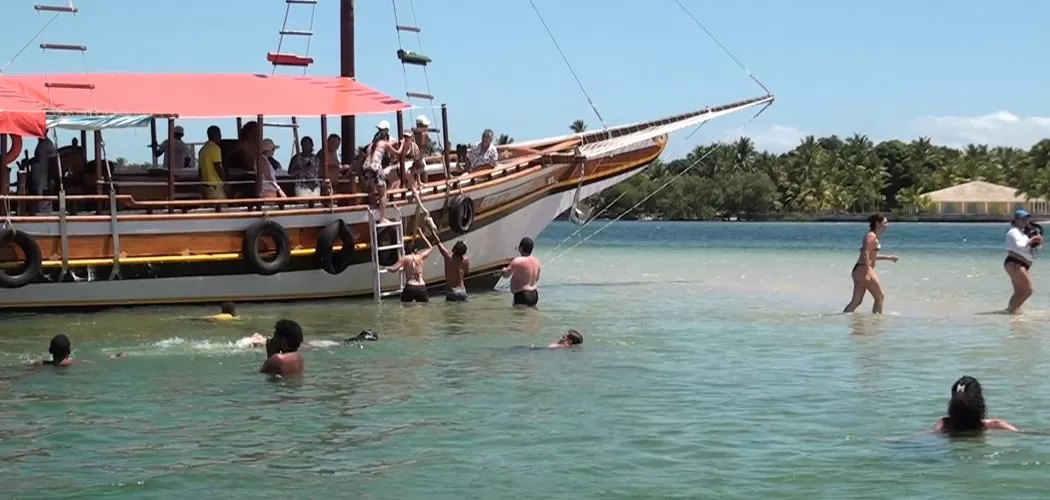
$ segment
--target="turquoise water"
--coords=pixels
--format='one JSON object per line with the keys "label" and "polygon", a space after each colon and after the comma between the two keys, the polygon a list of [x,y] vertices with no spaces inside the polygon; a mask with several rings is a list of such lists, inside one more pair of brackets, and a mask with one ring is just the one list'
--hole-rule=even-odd
{"label": "turquoise water", "polygon": [[[538,255],[545,260],[539,310],[513,310],[506,291],[472,297],[470,304],[374,305],[368,301],[241,305],[239,323],[212,324],[193,319],[216,311],[204,307],[115,310],[99,314],[6,316],[0,344],[0,474],[5,498],[256,498],[276,493],[287,498],[990,498],[1046,498],[1050,437],[997,433],[966,442],[919,435],[943,414],[951,383],[964,373],[981,379],[991,414],[1025,429],[1050,430],[1050,371],[1043,323],[1050,315],[1042,261],[1033,266],[1036,292],[1021,318],[983,314],[1004,308],[1010,288],[1002,267],[1005,225],[893,224],[883,238],[883,252],[900,255],[900,262],[878,264],[887,295],[886,315],[840,315],[851,290],[849,274],[865,229],[863,224],[618,223],[567,254],[550,250],[575,228],[555,223],[539,241]],[[343,338],[367,327],[379,331],[382,341],[350,347],[328,342],[304,353],[308,370],[302,382],[270,381],[256,373],[264,354],[237,345],[238,338],[269,330],[281,316],[301,321],[310,341]],[[44,356],[51,334],[70,333],[77,358],[96,361],[64,370],[27,370],[21,364]],[[584,347],[570,351],[537,350],[571,326],[585,333]],[[106,359],[119,350],[129,354],[124,361]]]}

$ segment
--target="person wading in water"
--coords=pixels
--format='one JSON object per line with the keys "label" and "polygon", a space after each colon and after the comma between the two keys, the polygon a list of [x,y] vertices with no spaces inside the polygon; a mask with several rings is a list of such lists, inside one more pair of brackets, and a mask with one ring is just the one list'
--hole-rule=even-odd
{"label": "person wading in water", "polygon": [[432,251],[432,245],[423,233],[421,229],[417,229],[417,233],[426,245],[426,249],[421,249],[418,242],[406,243],[406,255],[399,260],[395,265],[386,268],[388,272],[395,272],[402,271],[405,275],[405,285],[400,298],[401,302],[430,302],[423,274],[424,263]]}
{"label": "person wading in water", "polygon": [[1006,246],[1007,254],[1004,264],[1004,268],[1010,279],[1013,290],[1013,293],[1009,300],[1006,312],[1010,314],[1018,314],[1023,303],[1033,294],[1033,289],[1029,271],[1034,259],[1033,248],[1040,246],[1043,242],[1043,238],[1040,234],[1029,237],[1030,215],[1026,210],[1016,210],[1011,225],[1006,235]]}
{"label": "person wading in water", "polygon": [[502,278],[511,277],[511,290],[513,294],[513,306],[535,307],[538,303],[538,292],[537,283],[540,277],[541,269],[540,261],[532,255],[534,248],[534,241],[528,237],[523,237],[518,245],[519,257],[514,258],[511,262],[503,271]]}
{"label": "person wading in water", "polygon": [[880,235],[888,228],[888,220],[884,215],[876,213],[869,217],[869,230],[866,234],[862,243],[859,257],[851,273],[854,286],[851,300],[844,309],[842,313],[853,313],[862,302],[866,292],[872,295],[874,302],[872,309],[873,314],[881,314],[883,310],[884,295],[880,281],[875,271],[875,262],[881,260],[898,262],[898,257],[893,255],[879,256],[878,253],[881,249]]}

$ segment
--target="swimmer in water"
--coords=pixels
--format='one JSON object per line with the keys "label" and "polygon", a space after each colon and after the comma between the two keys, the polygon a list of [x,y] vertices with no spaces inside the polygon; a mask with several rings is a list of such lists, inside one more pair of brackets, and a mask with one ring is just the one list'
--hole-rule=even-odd
{"label": "swimmer in water", "polygon": [[209,316],[205,319],[216,321],[226,321],[238,319],[235,309],[235,305],[231,302],[227,301],[222,303],[220,307],[220,313],[215,315]]}
{"label": "swimmer in water", "polygon": [[421,229],[417,229],[417,233],[427,247],[423,248],[418,242],[406,243],[405,250],[406,254],[394,265],[387,268],[387,272],[403,272],[405,276],[405,285],[400,296],[400,302],[429,302],[429,296],[423,274],[423,270],[425,262],[432,252],[432,245],[423,233]]}
{"label": "swimmer in water", "polygon": [[40,365],[48,365],[60,367],[65,367],[80,363],[80,361],[71,359],[71,342],[67,335],[62,334],[58,334],[51,339],[48,351],[52,355],[52,360],[43,360],[37,363]]}
{"label": "swimmer in water", "polygon": [[1043,244],[1043,237],[1039,235],[1028,237],[1026,231],[1030,224],[1030,214],[1024,210],[1016,210],[1011,222],[1011,226],[1006,235],[1006,246],[1007,254],[1004,264],[1004,268],[1010,279],[1013,290],[1006,310],[1007,314],[1017,314],[1026,300],[1032,295],[1033,289],[1029,271],[1034,259],[1033,248]]}
{"label": "swimmer in water", "polygon": [[982,433],[987,430],[1003,430],[1017,432],[1017,428],[1002,419],[986,419],[986,407],[980,384],[976,379],[968,376],[963,376],[953,384],[947,411],[948,415],[939,419],[932,429],[933,432],[946,434],[951,436]]}
{"label": "swimmer in water", "polygon": [[567,348],[579,345],[583,343],[583,335],[575,329],[568,329],[559,340],[548,345],[548,348]]}
{"label": "swimmer in water", "polygon": [[502,278],[511,277],[511,291],[513,295],[513,306],[535,307],[538,303],[538,288],[537,283],[540,277],[541,269],[540,261],[532,254],[534,247],[534,241],[528,237],[523,237],[518,245],[519,257],[515,257],[503,271]]}
{"label": "swimmer in water", "polygon": [[273,336],[266,343],[267,358],[258,372],[273,375],[279,375],[285,377],[301,375],[304,370],[304,360],[298,351],[303,341],[303,332],[301,326],[295,321],[283,319],[275,323]]}
{"label": "swimmer in water", "polygon": [[378,341],[379,339],[378,334],[371,330],[366,330],[359,333],[356,337],[345,339],[342,341],[347,344],[351,343],[369,341]]}
{"label": "swimmer in water", "polygon": [[[379,335],[371,330],[364,330],[354,337],[349,338],[345,338],[340,341],[326,341],[304,342],[299,349],[300,351],[312,348],[323,348],[331,346],[330,342],[340,342],[346,344],[369,341],[379,341]],[[261,349],[266,347],[268,341],[267,337],[255,332],[252,336],[244,338],[237,342],[237,346],[246,346],[253,349]]]}
{"label": "swimmer in water", "polygon": [[882,314],[883,308],[884,294],[878,277],[875,271],[875,261],[886,260],[897,263],[898,257],[893,255],[879,256],[878,253],[881,249],[880,235],[888,228],[888,220],[884,215],[876,213],[869,217],[869,230],[865,236],[860,249],[860,255],[851,273],[854,286],[851,300],[844,309],[842,313],[853,313],[862,302],[866,292],[872,295],[874,302],[872,309],[873,314]]}

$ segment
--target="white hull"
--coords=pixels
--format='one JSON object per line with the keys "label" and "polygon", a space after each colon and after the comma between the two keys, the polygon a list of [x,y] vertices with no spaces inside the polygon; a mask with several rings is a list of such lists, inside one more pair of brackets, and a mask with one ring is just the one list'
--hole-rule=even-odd
{"label": "white hull", "polygon": [[[0,289],[0,308],[33,308],[151,304],[164,304],[232,301],[236,302],[365,296],[372,294],[373,270],[369,262],[348,267],[342,274],[332,275],[320,270],[285,272],[270,276],[248,274],[124,280],[109,281],[102,276],[96,281],[32,284],[16,289]],[[535,238],[560,214],[572,206],[575,190],[569,190],[539,199],[492,224],[470,232],[458,239],[465,241],[473,269],[490,269],[504,264],[516,255],[517,242],[524,236]],[[642,171],[635,170],[582,187],[581,199],[591,196]],[[428,283],[441,283],[444,279],[443,262],[436,250],[425,265],[425,278]],[[396,275],[383,275],[384,290],[396,288],[398,279]],[[444,242],[448,247],[456,240]]]}

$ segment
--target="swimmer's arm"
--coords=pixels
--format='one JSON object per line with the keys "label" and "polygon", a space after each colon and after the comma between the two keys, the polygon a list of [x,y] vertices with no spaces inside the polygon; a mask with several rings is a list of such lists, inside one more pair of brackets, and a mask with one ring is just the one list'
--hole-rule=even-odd
{"label": "swimmer's arm", "polygon": [[876,257],[876,261],[889,261],[896,262],[900,259],[897,256],[893,255],[888,255],[884,256],[880,255]]}
{"label": "swimmer's arm", "polygon": [[945,431],[944,430],[944,420],[945,419],[941,418],[935,424],[931,430],[933,432],[937,432],[937,433]]}
{"label": "swimmer's arm", "polygon": [[403,266],[403,258],[396,263],[392,266],[386,267],[387,271],[392,273],[395,272],[399,271]]}
{"label": "swimmer's arm", "polygon": [[438,238],[437,245],[437,246],[442,256],[446,259],[447,259],[451,258],[451,254],[449,250],[444,246],[442,242]]}
{"label": "swimmer's arm", "polygon": [[433,246],[429,240],[425,235],[421,229],[416,229],[419,235],[427,245],[427,248],[420,253],[420,257],[422,261],[429,257],[433,249]]}
{"label": "swimmer's arm", "polygon": [[502,276],[504,278],[511,276],[513,270],[516,262],[517,262],[517,258],[515,258],[503,269]]}
{"label": "swimmer's arm", "polygon": [[461,266],[461,271],[464,278],[469,274],[469,269],[470,265],[468,257],[464,256]]}
{"label": "swimmer's arm", "polygon": [[985,421],[985,425],[986,429],[991,430],[1002,430],[1015,432],[1019,432],[1018,429],[1004,420],[998,419],[990,419]]}
{"label": "swimmer's arm", "polygon": [[877,238],[873,232],[869,232],[864,239],[862,255],[862,260],[866,267],[871,267],[872,263],[870,259],[870,254],[874,241]]}

